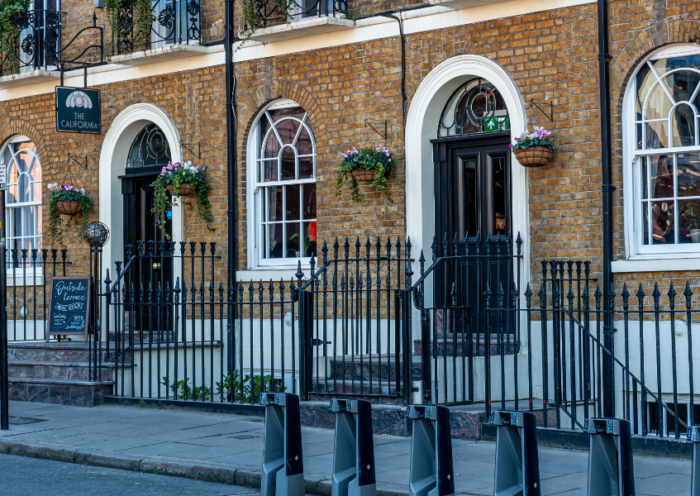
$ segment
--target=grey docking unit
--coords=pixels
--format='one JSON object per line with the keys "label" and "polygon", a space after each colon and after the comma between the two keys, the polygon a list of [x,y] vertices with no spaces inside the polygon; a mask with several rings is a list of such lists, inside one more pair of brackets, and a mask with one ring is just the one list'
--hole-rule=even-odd
{"label": "grey docking unit", "polygon": [[624,419],[606,418],[593,418],[585,420],[584,431],[590,434],[590,441],[588,471],[588,496],[636,496],[634,477],[633,458],[631,443],[631,432],[630,423]]}
{"label": "grey docking unit", "polygon": [[261,488],[261,496],[301,496],[305,495],[304,484],[303,464],[299,396],[288,393],[262,393],[260,404],[265,406],[264,446]]}
{"label": "grey docking unit", "polygon": [[333,399],[330,405],[330,411],[336,413],[336,418],[332,483],[332,496],[376,496],[376,477],[375,473],[371,405],[368,401],[351,399],[345,400],[339,400]]}
{"label": "grey docking unit", "polygon": [[494,496],[541,496],[541,491],[538,450],[536,435],[536,418],[533,413],[518,411],[497,411],[492,414],[491,421],[497,428]]}
{"label": "grey docking unit", "polygon": [[407,411],[407,418],[413,421],[411,441],[410,473],[409,478],[409,496],[454,496],[455,490],[450,425],[450,415],[448,407],[428,405],[409,405]]}

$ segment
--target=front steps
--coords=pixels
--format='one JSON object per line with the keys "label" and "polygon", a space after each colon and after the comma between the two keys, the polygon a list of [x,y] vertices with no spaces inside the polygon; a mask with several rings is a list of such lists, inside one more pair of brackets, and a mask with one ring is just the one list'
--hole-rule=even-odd
{"label": "front steps", "polygon": [[48,403],[77,406],[94,406],[102,403],[105,396],[112,394],[113,387],[112,376],[113,364],[103,362],[99,380],[90,380],[90,351],[88,343],[74,342],[22,342],[8,344],[8,352],[9,394],[10,400]]}

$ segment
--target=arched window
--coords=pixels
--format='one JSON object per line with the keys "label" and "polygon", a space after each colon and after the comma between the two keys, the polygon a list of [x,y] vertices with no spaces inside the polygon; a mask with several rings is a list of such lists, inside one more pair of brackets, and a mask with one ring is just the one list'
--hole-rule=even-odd
{"label": "arched window", "polygon": [[627,213],[633,213],[634,221],[629,223],[627,233],[631,255],[675,254],[686,252],[700,254],[700,141],[698,137],[698,126],[700,99],[700,49],[696,48],[694,53],[688,53],[687,47],[672,47],[643,61],[631,82],[634,105],[628,105],[629,119],[634,119],[634,145],[627,148],[632,150],[631,168],[628,178],[634,182],[630,185],[625,184],[625,198],[628,190],[633,203]]}
{"label": "arched window", "polygon": [[162,130],[154,123],[150,123],[143,127],[134,140],[131,146],[127,160],[127,168],[160,166],[161,167],[167,165],[171,160],[171,154],[168,142],[164,135]]}
{"label": "arched window", "polygon": [[8,189],[6,195],[6,213],[5,211],[7,242],[8,248],[18,250],[27,249],[30,258],[33,249],[41,249],[42,245],[42,173],[40,161],[34,144],[27,137],[19,136],[10,140],[4,147],[0,153],[0,163],[6,166]]}
{"label": "arched window", "polygon": [[510,124],[507,109],[501,94],[492,84],[483,79],[477,78],[466,82],[455,91],[450,97],[442,112],[439,124],[438,133],[439,138],[510,130]]}
{"label": "arched window", "polygon": [[254,216],[248,217],[253,220],[251,233],[258,265],[295,265],[299,259],[306,259],[316,255],[316,151],[311,121],[306,111],[293,102],[283,101],[271,106],[262,113],[255,131],[256,135],[252,141],[255,147],[250,153],[255,159],[255,169],[253,183]]}

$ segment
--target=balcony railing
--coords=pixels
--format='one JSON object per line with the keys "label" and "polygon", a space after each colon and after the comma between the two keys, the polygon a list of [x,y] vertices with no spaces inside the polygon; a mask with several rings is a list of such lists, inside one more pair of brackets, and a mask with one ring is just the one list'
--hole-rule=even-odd
{"label": "balcony railing", "polygon": [[61,26],[62,12],[38,10],[27,11],[25,15],[13,18],[13,23],[17,29],[12,32],[5,34],[0,46],[2,47],[2,58],[0,58],[0,76],[28,72],[39,69],[47,70],[56,68],[59,62],[61,41]]}
{"label": "balcony railing", "polygon": [[122,8],[117,12],[118,27],[113,31],[112,55],[123,55],[141,51],[152,50],[165,47],[170,45],[181,44],[193,45],[201,43],[201,5],[200,0],[153,0],[151,12],[152,21],[147,23],[145,28],[139,21],[139,11],[137,5],[133,2],[125,1]]}
{"label": "balcony railing", "polygon": [[347,0],[292,0],[288,2],[279,2],[275,0],[256,0],[253,12],[246,14],[244,29],[246,31],[282,24],[287,24],[315,17],[331,16],[336,17],[347,17]]}

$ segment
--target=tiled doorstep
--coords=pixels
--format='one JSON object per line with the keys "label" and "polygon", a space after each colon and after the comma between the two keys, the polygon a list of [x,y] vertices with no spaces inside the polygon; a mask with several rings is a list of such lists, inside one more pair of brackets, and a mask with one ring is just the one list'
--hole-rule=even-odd
{"label": "tiled doorstep", "polygon": [[[208,413],[105,406],[88,409],[77,407],[11,402],[10,415],[46,419],[49,421],[10,427],[10,432],[0,432],[0,452],[78,463],[158,473],[255,487],[259,486],[262,449],[262,422],[260,418]],[[493,490],[494,443],[452,440],[456,489],[460,494],[491,495]],[[586,495],[587,452],[540,448],[540,464],[543,495]],[[640,456],[634,459],[638,496],[690,495],[691,461]],[[398,496],[407,494],[410,438],[381,435],[375,437],[375,455],[379,496]],[[333,431],[303,427],[305,473],[308,492],[329,496],[333,454]]]}

